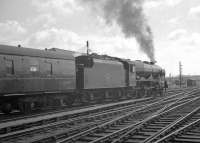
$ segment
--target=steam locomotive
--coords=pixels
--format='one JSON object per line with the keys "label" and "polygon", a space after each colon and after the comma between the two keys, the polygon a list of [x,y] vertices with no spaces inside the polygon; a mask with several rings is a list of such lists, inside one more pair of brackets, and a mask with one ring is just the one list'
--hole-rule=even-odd
{"label": "steam locomotive", "polygon": [[86,104],[95,103],[101,103],[107,101],[115,101],[137,97],[141,98],[145,96],[155,96],[159,93],[162,93],[164,87],[165,73],[160,67],[151,63],[139,61],[135,61],[102,55],[93,54],[87,55],[74,56],[74,52],[65,50],[55,49],[56,48],[43,50],[27,48],[17,47],[5,45],[0,45],[0,108],[2,112],[7,113],[17,109],[23,112],[29,112],[35,109],[39,109],[48,107],[65,105],[70,107],[76,103]]}

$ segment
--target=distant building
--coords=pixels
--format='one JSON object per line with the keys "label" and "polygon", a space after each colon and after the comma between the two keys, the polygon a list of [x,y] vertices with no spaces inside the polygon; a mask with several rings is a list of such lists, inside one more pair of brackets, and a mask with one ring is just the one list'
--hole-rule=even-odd
{"label": "distant building", "polygon": [[[182,81],[181,86],[184,87],[196,87],[194,86],[200,87],[200,75],[194,75],[196,76],[188,75],[183,75],[182,77]],[[180,81],[179,76],[175,76],[177,77],[166,77],[166,79],[168,83],[169,87],[173,88],[180,87]]]}

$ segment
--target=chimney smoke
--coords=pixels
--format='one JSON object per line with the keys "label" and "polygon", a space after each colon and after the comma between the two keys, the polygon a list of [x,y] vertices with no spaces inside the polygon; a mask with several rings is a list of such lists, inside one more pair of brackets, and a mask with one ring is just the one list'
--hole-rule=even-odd
{"label": "chimney smoke", "polygon": [[147,54],[147,55],[153,63],[155,61],[154,54],[153,37],[150,26],[147,23],[147,21],[143,12],[143,6],[144,0],[78,0],[84,5],[88,6],[94,10],[99,10],[101,14],[100,16],[102,16],[105,20],[107,24],[111,24],[115,22],[119,25],[122,31],[126,38],[130,38],[135,37],[140,46],[141,51]]}

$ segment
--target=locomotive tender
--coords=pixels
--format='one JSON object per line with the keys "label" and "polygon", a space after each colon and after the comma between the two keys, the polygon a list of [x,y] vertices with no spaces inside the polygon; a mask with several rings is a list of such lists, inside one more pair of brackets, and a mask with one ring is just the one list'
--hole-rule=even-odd
{"label": "locomotive tender", "polygon": [[144,96],[140,94],[150,95],[153,92],[162,92],[165,75],[163,70],[159,67],[155,65],[138,61],[132,61],[113,57],[96,55],[97,54],[83,55],[75,57],[73,51],[50,49],[43,50],[10,46],[4,45],[0,45],[0,110],[3,112],[8,113],[15,109],[25,112],[29,112],[34,109],[41,108],[66,105],[71,106],[74,102],[81,103],[102,102],[108,100],[117,100],[130,98],[137,95]]}

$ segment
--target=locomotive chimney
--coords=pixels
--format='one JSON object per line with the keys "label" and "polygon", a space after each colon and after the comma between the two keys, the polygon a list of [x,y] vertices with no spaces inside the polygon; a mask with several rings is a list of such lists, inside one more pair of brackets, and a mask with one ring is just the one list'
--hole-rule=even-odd
{"label": "locomotive chimney", "polygon": [[154,65],[155,64],[158,62],[154,60],[155,61],[151,61],[150,64]]}

